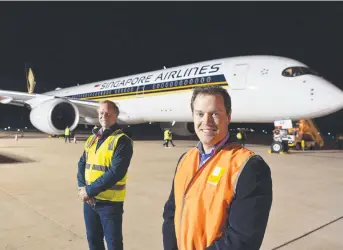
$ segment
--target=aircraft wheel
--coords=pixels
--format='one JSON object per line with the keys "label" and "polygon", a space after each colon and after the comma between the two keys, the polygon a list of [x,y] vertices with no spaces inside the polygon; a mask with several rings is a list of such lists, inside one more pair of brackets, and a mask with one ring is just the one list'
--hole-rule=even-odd
{"label": "aircraft wheel", "polygon": [[274,141],[271,146],[273,152],[278,153],[282,152],[283,150],[283,146],[281,142],[276,142]]}

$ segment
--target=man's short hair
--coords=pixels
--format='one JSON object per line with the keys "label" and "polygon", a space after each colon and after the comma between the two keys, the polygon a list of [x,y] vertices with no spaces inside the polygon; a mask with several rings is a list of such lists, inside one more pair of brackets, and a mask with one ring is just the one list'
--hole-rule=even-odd
{"label": "man's short hair", "polygon": [[194,102],[197,96],[200,95],[218,95],[222,96],[224,101],[224,105],[226,110],[227,115],[229,115],[231,112],[231,98],[227,91],[223,88],[219,86],[215,86],[212,85],[208,86],[198,87],[194,88],[193,93],[191,100],[191,106],[192,114],[194,111]]}
{"label": "man's short hair", "polygon": [[111,107],[113,108],[113,109],[117,115],[118,117],[119,115],[119,109],[117,105],[113,102],[109,100],[106,100],[102,101],[98,104],[107,104]]}

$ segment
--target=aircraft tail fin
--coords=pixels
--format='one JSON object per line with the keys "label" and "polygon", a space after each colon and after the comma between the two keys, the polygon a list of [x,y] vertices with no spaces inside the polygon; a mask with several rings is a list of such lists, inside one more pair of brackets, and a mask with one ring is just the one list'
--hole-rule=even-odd
{"label": "aircraft tail fin", "polygon": [[28,72],[26,72],[27,84],[28,93],[33,93],[36,85],[36,83],[33,72],[31,68],[30,67]]}

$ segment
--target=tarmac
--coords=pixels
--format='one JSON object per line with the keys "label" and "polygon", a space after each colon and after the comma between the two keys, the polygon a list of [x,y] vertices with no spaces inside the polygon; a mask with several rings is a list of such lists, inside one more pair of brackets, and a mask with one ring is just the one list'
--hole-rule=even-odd
{"label": "tarmac", "polygon": [[[84,141],[65,144],[63,139],[34,136],[25,136],[17,141],[10,137],[0,138],[0,249],[23,249],[27,250],[54,249],[88,249],[83,218],[82,202],[77,198],[77,163],[83,151]],[[309,249],[313,250],[326,249],[334,250],[343,249],[343,198],[343,151],[333,150],[311,151],[302,152],[292,151],[288,154],[268,154],[269,147],[247,144],[248,148],[261,155],[269,165],[272,173],[274,198],[265,237],[261,249],[266,250],[282,249],[287,250]],[[162,250],[162,218],[163,206],[169,195],[176,164],[181,154],[196,144],[196,141],[187,141],[175,140],[176,148],[162,148],[162,141],[135,141],[134,152],[129,171],[128,187],[124,210],[124,250]]]}

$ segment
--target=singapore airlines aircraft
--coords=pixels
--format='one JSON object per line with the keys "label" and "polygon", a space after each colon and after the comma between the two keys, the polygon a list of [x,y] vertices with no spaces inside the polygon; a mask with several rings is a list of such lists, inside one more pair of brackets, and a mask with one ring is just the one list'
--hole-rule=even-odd
{"label": "singapore airlines aircraft", "polygon": [[118,124],[136,124],[150,122],[159,122],[163,124],[173,122],[173,133],[180,135],[190,135],[193,131],[190,101],[193,88],[197,86],[216,85],[226,88],[232,99],[232,122],[271,123],[278,120],[289,119],[293,120],[308,119],[324,116],[337,111],[343,108],[343,92],[304,64],[298,61],[288,58],[272,56],[242,56],[202,62],[129,76],[60,89],[40,94],[33,93],[32,78],[29,85],[29,93],[0,90],[0,103],[25,106],[31,109],[30,116],[31,123],[38,129],[49,134],[63,134],[65,126],[69,126],[72,130],[79,124],[97,124],[97,107],[99,101],[108,99],[117,103],[120,109]]}

